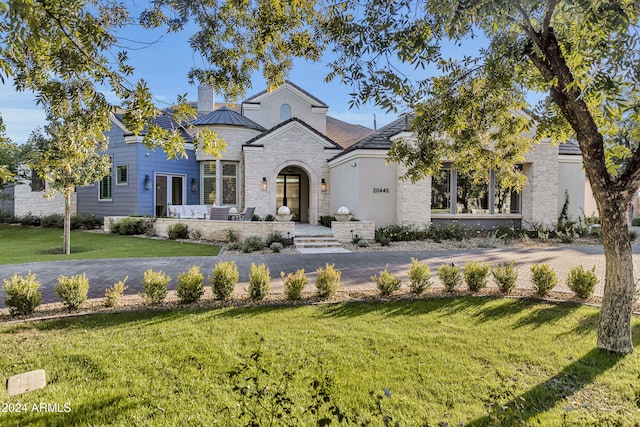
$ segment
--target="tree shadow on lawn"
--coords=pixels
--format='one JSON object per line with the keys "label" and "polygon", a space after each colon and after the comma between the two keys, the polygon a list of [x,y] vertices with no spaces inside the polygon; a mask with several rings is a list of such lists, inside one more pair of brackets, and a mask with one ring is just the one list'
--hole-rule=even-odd
{"label": "tree shadow on lawn", "polygon": [[[471,421],[465,425],[474,427],[496,425],[496,420],[501,420],[503,424],[498,425],[520,425],[520,422],[525,421],[527,425],[535,423],[537,416],[551,409],[564,399],[576,393],[592,382],[599,376],[615,366],[628,356],[605,351],[597,348],[593,348],[579,359],[570,364],[554,376],[534,387],[528,391],[512,398],[509,402],[492,402],[496,404],[488,415]],[[633,330],[633,340],[636,347],[640,339],[640,326],[635,326]],[[592,322],[593,316],[588,316],[586,323]]]}

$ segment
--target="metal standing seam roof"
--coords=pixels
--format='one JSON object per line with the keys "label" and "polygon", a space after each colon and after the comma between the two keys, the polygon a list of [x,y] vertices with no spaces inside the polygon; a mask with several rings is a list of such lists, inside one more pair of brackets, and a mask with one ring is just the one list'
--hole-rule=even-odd
{"label": "metal standing seam roof", "polygon": [[245,127],[262,131],[266,130],[264,128],[251,120],[241,115],[232,109],[226,107],[222,107],[201,117],[191,122],[192,125],[223,125]]}

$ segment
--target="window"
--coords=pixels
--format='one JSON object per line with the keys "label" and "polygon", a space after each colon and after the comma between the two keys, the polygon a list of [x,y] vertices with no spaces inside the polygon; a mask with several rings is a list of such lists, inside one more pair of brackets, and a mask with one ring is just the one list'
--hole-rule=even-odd
{"label": "window", "polygon": [[45,180],[44,178],[40,178],[34,171],[32,171],[31,178],[31,190],[34,192],[41,192],[45,190],[46,184]]}
{"label": "window", "polygon": [[222,162],[222,205],[229,206],[236,206],[238,203],[238,164],[235,162]]}
{"label": "window", "polygon": [[431,209],[431,213],[451,213],[451,175],[452,171],[449,169],[441,169],[438,174],[434,175],[432,178],[432,186]]}
{"label": "window", "polygon": [[216,204],[216,161],[206,161],[202,163],[202,182],[203,204],[212,205]]}
{"label": "window", "polygon": [[489,213],[489,183],[485,182],[475,182],[472,178],[468,177],[461,173],[457,173],[457,179],[456,194],[457,198],[456,203],[456,213],[480,213],[484,214]]}
{"label": "window", "polygon": [[[432,177],[431,214],[519,214],[521,210],[521,195],[506,185],[502,185],[494,172],[490,171],[489,180],[476,182],[470,177],[460,172],[444,167],[440,172]],[[518,168],[522,170],[521,164]]]}
{"label": "window", "polygon": [[112,172],[110,169],[110,173],[104,177],[102,179],[99,183],[99,200],[109,201],[112,200]]}
{"label": "window", "polygon": [[286,120],[290,118],[291,116],[291,107],[288,105],[290,104],[284,104],[281,106],[280,115],[280,119],[282,120]]}
{"label": "window", "polygon": [[116,184],[119,185],[123,185],[127,184],[128,180],[128,166],[126,165],[118,165],[116,171]]}

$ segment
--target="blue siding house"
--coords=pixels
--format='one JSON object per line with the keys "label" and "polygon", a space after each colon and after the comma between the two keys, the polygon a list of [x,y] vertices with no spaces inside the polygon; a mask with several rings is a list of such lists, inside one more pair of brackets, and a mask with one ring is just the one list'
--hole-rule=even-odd
{"label": "blue siding house", "polygon": [[[142,145],[142,136],[135,136],[128,132],[122,123],[120,114],[112,118],[113,126],[107,133],[109,144],[106,154],[112,157],[112,165],[111,174],[94,184],[77,188],[77,209],[79,213],[91,213],[102,216],[136,215],[167,216],[167,205],[199,204],[200,200],[199,187],[199,166],[196,160],[191,138],[187,132],[182,132],[187,145],[188,158],[168,160],[165,152],[160,149],[150,149]],[[163,127],[180,127],[177,123],[167,116],[158,116],[157,123]]]}

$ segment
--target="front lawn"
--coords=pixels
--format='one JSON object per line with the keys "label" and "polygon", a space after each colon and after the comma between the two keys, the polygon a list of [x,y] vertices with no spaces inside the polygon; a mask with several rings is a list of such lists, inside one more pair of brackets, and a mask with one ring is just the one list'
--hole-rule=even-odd
{"label": "front lawn", "polygon": [[71,231],[71,255],[65,255],[61,254],[63,242],[63,229],[29,227],[0,224],[0,264],[12,264],[41,261],[51,261],[108,258],[137,258],[183,256],[210,256],[217,255],[220,249],[218,246],[162,240],[146,239],[136,237],[75,231]]}
{"label": "front lawn", "polygon": [[[0,380],[25,371],[45,369],[49,383],[45,389],[14,397],[0,391],[0,399],[7,409],[26,402],[25,413],[0,413],[0,425],[247,425],[251,418],[261,425],[316,425],[319,419],[329,416],[337,424],[338,413],[347,417],[350,425],[383,425],[383,416],[391,417],[403,426],[438,425],[458,426],[515,425],[522,420],[528,425],[560,426],[605,425],[637,425],[640,421],[639,353],[622,357],[595,349],[598,310],[570,304],[553,305],[512,299],[468,298],[441,298],[425,300],[287,307],[261,307],[108,314],[0,327]],[[34,411],[32,403],[43,403],[65,408],[58,412]],[[634,344],[640,343],[640,322],[634,317]]]}

